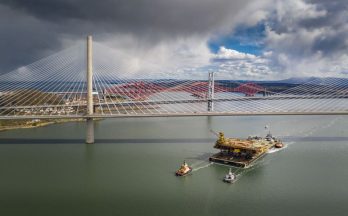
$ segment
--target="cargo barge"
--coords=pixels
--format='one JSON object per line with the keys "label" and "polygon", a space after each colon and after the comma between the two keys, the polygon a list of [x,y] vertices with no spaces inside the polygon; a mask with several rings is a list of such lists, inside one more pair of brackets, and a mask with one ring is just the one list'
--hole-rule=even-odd
{"label": "cargo barge", "polygon": [[270,132],[268,133],[266,137],[260,137],[256,136],[252,137],[250,135],[247,139],[229,138],[225,138],[224,133],[220,132],[218,135],[218,139],[215,144],[214,148],[218,149],[221,151],[213,155],[208,159],[212,162],[220,163],[229,165],[244,168],[246,168],[250,166],[256,161],[263,157],[270,149],[275,148],[279,148],[283,147],[282,141],[272,136]]}

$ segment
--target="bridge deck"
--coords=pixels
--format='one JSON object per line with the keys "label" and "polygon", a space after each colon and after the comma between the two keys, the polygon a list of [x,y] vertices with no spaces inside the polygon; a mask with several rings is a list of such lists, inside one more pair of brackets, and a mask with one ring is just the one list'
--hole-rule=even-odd
{"label": "bridge deck", "polygon": [[297,115],[348,115],[348,110],[346,111],[341,111],[339,112],[335,111],[329,112],[331,111],[327,111],[319,112],[321,111],[311,112],[207,112],[185,113],[173,113],[167,114],[169,113],[147,114],[126,114],[104,115],[100,114],[90,115],[45,115],[35,116],[25,115],[19,116],[21,115],[15,116],[0,116],[0,120],[33,119],[62,119],[85,118],[83,119],[92,118],[133,118],[156,117],[178,117],[213,116],[278,116],[283,116],[288,115],[286,116]]}
{"label": "bridge deck", "polygon": [[[246,97],[224,98],[218,98],[210,99],[214,102],[242,101],[248,101],[273,100],[296,99],[334,99],[332,98],[343,99],[348,98],[348,95],[343,95],[281,95],[262,97]],[[135,101],[109,102],[104,102],[94,103],[94,107],[107,106],[117,106],[140,105],[153,105],[170,104],[193,103],[207,103],[209,99],[182,99],[180,100],[157,100]],[[17,109],[47,108],[64,107],[86,107],[86,104],[67,104],[51,105],[47,104],[47,105],[23,106],[10,106],[12,107],[6,106],[0,107],[0,110]]]}

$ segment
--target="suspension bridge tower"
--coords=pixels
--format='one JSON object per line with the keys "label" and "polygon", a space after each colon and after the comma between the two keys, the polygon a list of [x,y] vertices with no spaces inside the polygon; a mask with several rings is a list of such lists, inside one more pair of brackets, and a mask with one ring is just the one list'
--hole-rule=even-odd
{"label": "suspension bridge tower", "polygon": [[209,72],[208,81],[208,98],[207,96],[208,102],[208,109],[207,107],[208,112],[214,111],[214,105],[213,101],[214,97],[214,72]]}
{"label": "suspension bridge tower", "polygon": [[87,97],[86,95],[87,102],[86,117],[87,115],[86,125],[87,123],[86,139],[86,143],[89,144],[93,144],[94,142],[94,122],[92,117],[89,117],[94,114],[93,95],[93,69],[92,60],[93,62],[92,55],[92,36],[88,36],[87,39],[87,72],[86,76],[87,80]]}

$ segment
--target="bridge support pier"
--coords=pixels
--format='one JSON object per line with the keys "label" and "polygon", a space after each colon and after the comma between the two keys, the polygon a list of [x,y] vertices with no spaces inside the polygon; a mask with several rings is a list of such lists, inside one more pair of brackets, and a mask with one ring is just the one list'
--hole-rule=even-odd
{"label": "bridge support pier", "polygon": [[214,111],[214,105],[213,101],[214,97],[214,72],[210,72],[209,74],[208,81],[208,93],[207,97],[208,101],[208,105],[207,109],[209,113],[210,112]]}
{"label": "bridge support pier", "polygon": [[[93,115],[94,111],[93,100],[93,76],[92,55],[92,36],[88,36],[87,39],[87,90],[87,116],[89,116]],[[86,122],[87,126],[86,133],[86,143],[89,144],[93,144],[94,142],[94,125],[93,118],[87,118]]]}
{"label": "bridge support pier", "polygon": [[93,118],[87,118],[86,122],[87,126],[86,133],[86,144],[93,144],[95,142],[94,135],[94,123]]}
{"label": "bridge support pier", "polygon": [[210,112],[214,111],[214,104],[212,100],[208,100],[208,109],[206,109]]}

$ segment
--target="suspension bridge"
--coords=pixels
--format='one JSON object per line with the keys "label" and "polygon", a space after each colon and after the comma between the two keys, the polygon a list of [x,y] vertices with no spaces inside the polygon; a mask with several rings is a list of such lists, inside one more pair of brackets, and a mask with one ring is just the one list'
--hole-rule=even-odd
{"label": "suspension bridge", "polygon": [[0,76],[0,120],[33,119],[60,119],[83,118],[87,120],[87,143],[94,143],[94,137],[93,118],[155,117],[196,116],[226,116],[249,115],[344,115],[348,114],[348,83],[346,78],[319,78],[281,91],[269,90],[258,83],[233,81],[222,73],[206,72],[190,70],[179,71],[160,68],[156,63],[131,59],[133,58],[99,43],[92,43],[92,36],[87,36],[87,45],[77,45]]}

